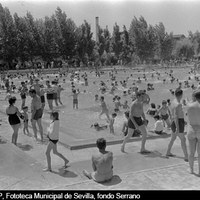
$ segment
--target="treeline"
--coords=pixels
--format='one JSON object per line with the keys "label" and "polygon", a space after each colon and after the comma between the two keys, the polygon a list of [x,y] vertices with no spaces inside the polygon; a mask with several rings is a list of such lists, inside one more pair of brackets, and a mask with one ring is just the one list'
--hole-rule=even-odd
{"label": "treeline", "polygon": [[82,63],[86,65],[91,61],[97,65],[100,63],[104,65],[116,64],[120,60],[122,64],[160,61],[166,61],[172,59],[191,59],[200,52],[200,32],[195,33],[189,32],[189,37],[180,39],[174,39],[173,33],[167,33],[162,22],[154,26],[148,25],[146,21],[142,16],[138,19],[134,17],[130,25],[129,30],[124,26],[122,31],[120,31],[120,27],[115,23],[112,34],[109,31],[107,27],[104,29],[99,26],[99,43],[96,43],[93,38],[93,35],[90,24],[85,20],[82,25],[77,26],[72,19],[67,17],[66,13],[64,12],[58,7],[50,17],[47,16],[43,19],[35,19],[30,12],[27,12],[26,16],[21,17],[16,13],[12,16],[8,8],[3,8],[0,3],[0,60],[10,63],[15,60],[22,62],[29,61],[33,61],[37,58],[41,58],[43,61],[48,62],[59,59],[74,63]]}

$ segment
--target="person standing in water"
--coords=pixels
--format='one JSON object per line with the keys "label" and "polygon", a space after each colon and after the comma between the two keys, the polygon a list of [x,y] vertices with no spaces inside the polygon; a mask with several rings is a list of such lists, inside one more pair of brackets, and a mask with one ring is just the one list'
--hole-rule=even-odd
{"label": "person standing in water", "polygon": [[30,88],[29,93],[32,98],[31,107],[31,118],[32,126],[34,134],[35,139],[37,140],[37,131],[36,122],[38,125],[41,138],[42,143],[43,141],[43,133],[42,120],[41,122],[42,118],[43,112],[42,106],[41,99],[36,93],[36,90],[32,89],[31,90]]}
{"label": "person standing in water", "polygon": [[124,140],[121,147],[121,151],[124,152],[125,145],[132,136],[135,130],[139,130],[142,134],[142,139],[140,153],[144,154],[149,153],[151,152],[145,149],[145,145],[146,141],[147,133],[146,127],[148,122],[147,122],[143,109],[143,98],[145,95],[144,91],[141,90],[136,93],[136,99],[132,102],[131,106],[130,111],[128,122],[128,133],[124,139]]}
{"label": "person standing in water", "polygon": [[181,146],[185,157],[184,159],[187,163],[188,161],[188,155],[186,143],[186,139],[184,133],[184,129],[185,125],[183,108],[182,107],[181,100],[183,96],[183,90],[182,90],[179,88],[175,90],[175,98],[171,105],[171,114],[172,120],[171,129],[172,131],[170,143],[169,143],[166,155],[167,157],[172,156],[170,157],[174,156],[171,152],[171,150],[175,140],[176,140],[177,136],[180,138],[181,142]]}

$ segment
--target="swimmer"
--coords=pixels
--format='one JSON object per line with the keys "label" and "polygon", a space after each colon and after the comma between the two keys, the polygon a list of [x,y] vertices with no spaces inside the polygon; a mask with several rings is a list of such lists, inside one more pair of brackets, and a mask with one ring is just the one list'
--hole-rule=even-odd
{"label": "swimmer", "polygon": [[109,121],[109,125],[110,133],[114,134],[114,125],[115,119],[117,115],[116,113],[112,113],[112,114]]}
{"label": "swimmer", "polygon": [[128,141],[131,136],[133,135],[134,131],[139,129],[142,134],[142,138],[141,145],[140,153],[144,154],[149,153],[151,152],[147,150],[146,151],[145,146],[147,134],[146,125],[147,127],[147,122],[143,109],[143,102],[144,96],[145,94],[143,90],[141,90],[136,93],[136,100],[132,102],[132,104],[130,110],[130,114],[128,122],[128,133],[126,137],[125,137],[121,147],[121,151],[124,152],[125,145]]}
{"label": "swimmer", "polygon": [[105,102],[104,97],[105,96],[101,96],[100,98],[101,106],[100,104],[101,108],[101,113],[99,115],[99,120],[103,114],[105,114],[107,118],[108,121],[110,119],[109,115],[109,111]]}
{"label": "swimmer", "polygon": [[185,157],[184,159],[187,163],[188,161],[188,156],[186,143],[186,139],[184,133],[184,129],[185,123],[184,118],[184,114],[182,106],[181,101],[183,94],[183,90],[182,90],[178,88],[178,89],[175,90],[175,98],[173,102],[172,101],[171,116],[172,122],[171,127],[172,131],[170,143],[169,143],[166,155],[167,157],[169,156],[173,156],[173,154],[171,152],[172,147],[177,136],[180,138],[181,142],[181,146]]}
{"label": "swimmer", "polygon": [[167,101],[163,100],[162,102],[162,106],[161,107],[158,111],[158,115],[160,115],[162,120],[163,120],[163,124],[165,124],[166,121],[167,126],[168,130],[171,126],[171,115],[170,110],[167,105]]}

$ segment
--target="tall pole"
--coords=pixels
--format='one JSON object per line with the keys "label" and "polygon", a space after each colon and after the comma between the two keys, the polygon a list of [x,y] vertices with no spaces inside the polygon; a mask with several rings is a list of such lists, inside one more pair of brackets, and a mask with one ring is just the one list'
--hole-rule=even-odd
{"label": "tall pole", "polygon": [[99,17],[94,18],[96,19],[96,43],[99,43]]}

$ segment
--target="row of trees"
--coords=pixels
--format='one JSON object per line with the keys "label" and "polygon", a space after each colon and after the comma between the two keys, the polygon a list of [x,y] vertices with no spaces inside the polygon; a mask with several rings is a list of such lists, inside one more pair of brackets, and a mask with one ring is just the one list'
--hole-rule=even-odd
{"label": "row of trees", "polygon": [[82,25],[77,27],[73,20],[67,17],[66,13],[64,12],[58,7],[55,12],[49,17],[47,16],[43,19],[35,19],[30,12],[27,12],[26,16],[21,17],[16,13],[12,16],[8,8],[3,8],[0,3],[0,59],[10,62],[16,59],[22,62],[27,61],[32,61],[36,58],[40,57],[44,61],[49,61],[57,59],[82,61],[86,65],[90,60],[97,63],[110,64],[115,64],[120,60],[124,63],[158,60],[168,60],[174,58],[191,58],[200,52],[200,33],[198,32],[194,33],[190,32],[189,37],[178,41],[174,40],[173,33],[167,33],[162,22],[154,26],[147,24],[146,20],[141,16],[138,20],[135,16],[130,25],[129,31],[124,25],[122,31],[120,31],[120,27],[116,24],[114,25],[112,35],[107,28],[103,29],[99,26],[99,43],[96,43],[93,38],[93,35],[90,24],[85,20]]}

